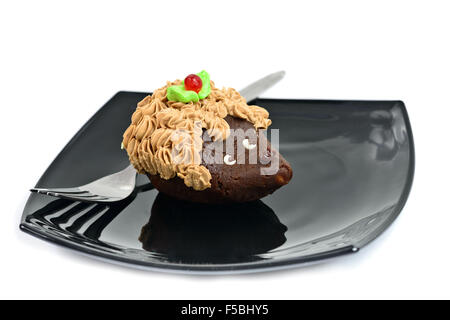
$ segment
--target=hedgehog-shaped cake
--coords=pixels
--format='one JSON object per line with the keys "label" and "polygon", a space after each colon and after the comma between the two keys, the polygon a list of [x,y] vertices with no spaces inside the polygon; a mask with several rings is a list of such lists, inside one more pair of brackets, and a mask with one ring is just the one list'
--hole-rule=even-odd
{"label": "hedgehog-shaped cake", "polygon": [[131,124],[124,133],[122,145],[127,151],[130,161],[139,173],[146,174],[156,189],[172,197],[193,202],[212,203],[246,202],[257,200],[273,192],[290,181],[293,172],[288,162],[271,145],[262,131],[270,126],[269,112],[261,107],[247,104],[245,99],[235,90],[231,88],[217,89],[205,70],[197,74],[192,74],[183,79],[168,83],[139,102],[131,118]]}

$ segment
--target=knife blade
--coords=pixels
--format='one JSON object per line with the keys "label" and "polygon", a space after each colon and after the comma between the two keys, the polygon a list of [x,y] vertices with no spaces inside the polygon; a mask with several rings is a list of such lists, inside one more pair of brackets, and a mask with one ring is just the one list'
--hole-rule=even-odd
{"label": "knife blade", "polygon": [[248,102],[258,97],[262,93],[280,81],[285,75],[285,71],[279,71],[268,75],[256,81],[239,91],[240,93]]}

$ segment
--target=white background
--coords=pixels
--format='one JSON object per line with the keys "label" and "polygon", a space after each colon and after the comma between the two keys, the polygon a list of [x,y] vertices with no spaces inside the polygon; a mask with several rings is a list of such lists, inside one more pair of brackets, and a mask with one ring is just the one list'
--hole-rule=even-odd
{"label": "white background", "polygon": [[[311,1],[303,4],[299,1],[166,1],[159,3],[152,1],[42,1],[1,1],[0,6],[0,125],[2,144],[0,194],[2,205],[0,231],[0,298],[250,298],[449,298],[450,277],[449,234],[450,225],[449,194],[450,40],[450,6],[448,1]],[[392,227],[375,241],[355,255],[314,266],[270,273],[233,276],[186,276],[135,270],[94,260],[41,241],[19,231],[18,225],[28,192],[52,160],[84,122],[118,90],[151,91],[167,81],[201,69],[208,70],[218,85],[239,88],[268,73],[282,69],[288,72],[283,82],[266,93],[266,97],[357,99],[400,99],[405,102],[412,122],[417,157],[415,181],[407,205]]]}

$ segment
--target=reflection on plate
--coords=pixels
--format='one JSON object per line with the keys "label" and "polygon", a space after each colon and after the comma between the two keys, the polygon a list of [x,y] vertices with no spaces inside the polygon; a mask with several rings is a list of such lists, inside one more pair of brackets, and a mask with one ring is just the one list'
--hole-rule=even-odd
{"label": "reflection on plate", "polygon": [[260,259],[257,255],[265,253],[280,246],[286,241],[284,234],[287,229],[279,220],[273,211],[261,201],[240,204],[220,205],[211,205],[191,203],[177,200],[163,194],[159,193],[153,204],[149,222],[143,228],[139,239],[142,243],[145,250],[158,253],[164,256],[170,261],[175,262],[182,261],[186,263],[236,263],[242,261],[251,261]]}

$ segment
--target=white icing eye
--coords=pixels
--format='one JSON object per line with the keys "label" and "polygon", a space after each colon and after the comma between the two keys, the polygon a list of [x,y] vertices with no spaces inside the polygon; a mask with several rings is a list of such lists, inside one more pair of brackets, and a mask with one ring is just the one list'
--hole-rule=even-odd
{"label": "white icing eye", "polygon": [[231,156],[227,154],[227,155],[224,156],[224,163],[228,165],[234,165],[236,162],[236,160],[231,160]]}
{"label": "white icing eye", "polygon": [[244,139],[242,142],[243,145],[246,149],[251,150],[255,148],[256,146],[256,144],[250,144],[249,139]]}

